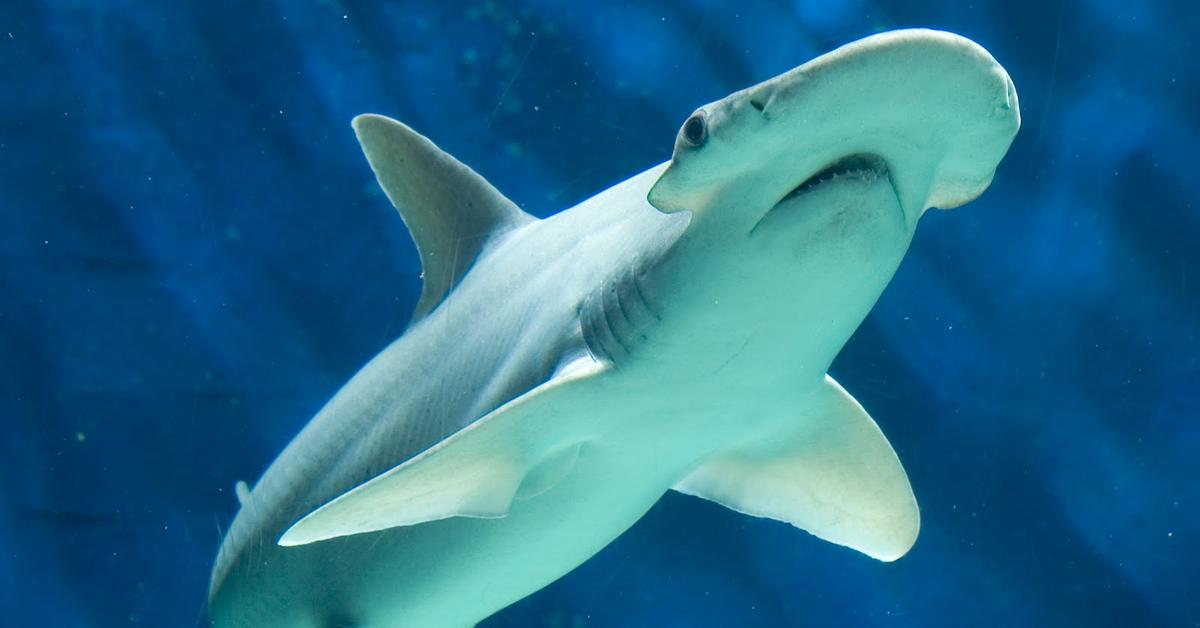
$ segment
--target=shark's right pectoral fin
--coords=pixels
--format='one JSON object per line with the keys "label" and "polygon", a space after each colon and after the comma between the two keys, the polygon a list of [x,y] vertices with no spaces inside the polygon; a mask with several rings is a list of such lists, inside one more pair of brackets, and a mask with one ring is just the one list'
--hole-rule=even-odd
{"label": "shark's right pectoral fin", "polygon": [[888,441],[862,406],[829,376],[822,390],[797,419],[806,426],[787,438],[723,453],[709,460],[674,487],[677,491],[709,499],[742,513],[787,522],[828,541],[859,551],[879,560],[892,561],[904,555],[914,543],[919,529],[919,511],[906,474]]}
{"label": "shark's right pectoral fin", "polygon": [[565,439],[544,428],[580,401],[579,388],[606,368],[587,356],[561,369],[553,378],[503,405],[420,454],[354,488],[313,511],[290,527],[277,542],[283,546],[303,545],[332,538],[418,524],[454,517],[498,518],[506,515],[513,500],[525,498],[547,491],[572,471],[579,448],[580,441]]}

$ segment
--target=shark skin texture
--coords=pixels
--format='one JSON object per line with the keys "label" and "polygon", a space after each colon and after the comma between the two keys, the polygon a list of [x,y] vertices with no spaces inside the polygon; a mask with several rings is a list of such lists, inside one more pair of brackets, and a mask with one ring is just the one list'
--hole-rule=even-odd
{"label": "shark skin texture", "polygon": [[864,408],[825,372],[872,307],[904,258],[920,216],[929,208],[950,209],[976,198],[988,187],[1020,124],[1016,91],[1006,72],[982,47],[958,35],[909,29],[867,37],[695,111],[677,134],[672,158],[546,220],[526,215],[481,177],[402,123],[377,115],[358,116],[352,124],[371,167],[414,237],[424,268],[424,287],[410,328],[359,371],[293,440],[252,488],[238,483],[239,510],[217,556],[208,597],[213,626],[471,627],[567,573],[629,528],[669,489],[695,495],[752,516],[773,518],[886,562],[902,557],[917,540],[920,513],[905,472],[886,439]]}

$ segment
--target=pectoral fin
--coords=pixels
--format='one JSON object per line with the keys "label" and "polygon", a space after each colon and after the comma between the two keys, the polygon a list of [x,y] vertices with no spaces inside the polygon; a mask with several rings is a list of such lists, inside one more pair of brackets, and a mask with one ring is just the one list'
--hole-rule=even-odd
{"label": "pectoral fin", "polygon": [[299,520],[277,542],[283,546],[295,546],[338,537],[456,517],[498,518],[505,516],[515,496],[525,496],[548,490],[570,471],[578,444],[547,428],[569,406],[578,404],[579,388],[605,369],[589,357],[560,370],[555,377],[500,407],[422,453],[338,497]]}
{"label": "pectoral fin", "polygon": [[846,546],[883,561],[892,561],[904,555],[914,543],[919,529],[919,512],[908,479],[892,447],[863,407],[828,375],[823,389],[796,419],[806,426],[786,438],[746,449],[727,452],[707,461],[675,487],[677,491],[709,499],[742,513],[791,523],[827,541]]}

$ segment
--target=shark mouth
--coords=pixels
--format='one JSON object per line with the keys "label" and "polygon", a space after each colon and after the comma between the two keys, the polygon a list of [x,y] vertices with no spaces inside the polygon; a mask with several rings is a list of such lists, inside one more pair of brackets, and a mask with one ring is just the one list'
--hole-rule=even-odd
{"label": "shark mouth", "polygon": [[888,170],[887,165],[883,158],[877,155],[868,153],[861,153],[843,157],[809,177],[778,202],[783,203],[818,188],[827,183],[840,180],[857,180],[869,183],[888,176]]}

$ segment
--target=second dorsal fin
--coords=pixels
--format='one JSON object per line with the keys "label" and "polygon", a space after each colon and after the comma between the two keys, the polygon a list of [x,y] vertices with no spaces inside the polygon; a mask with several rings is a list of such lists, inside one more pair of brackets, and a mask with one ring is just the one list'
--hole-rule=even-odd
{"label": "second dorsal fin", "polygon": [[533,221],[534,217],[524,212],[477,173],[404,124],[381,115],[365,114],[354,118],[352,126],[379,183],[409,229],[422,262],[424,283],[413,317],[414,324],[435,308],[449,293],[471,266],[491,237]]}

